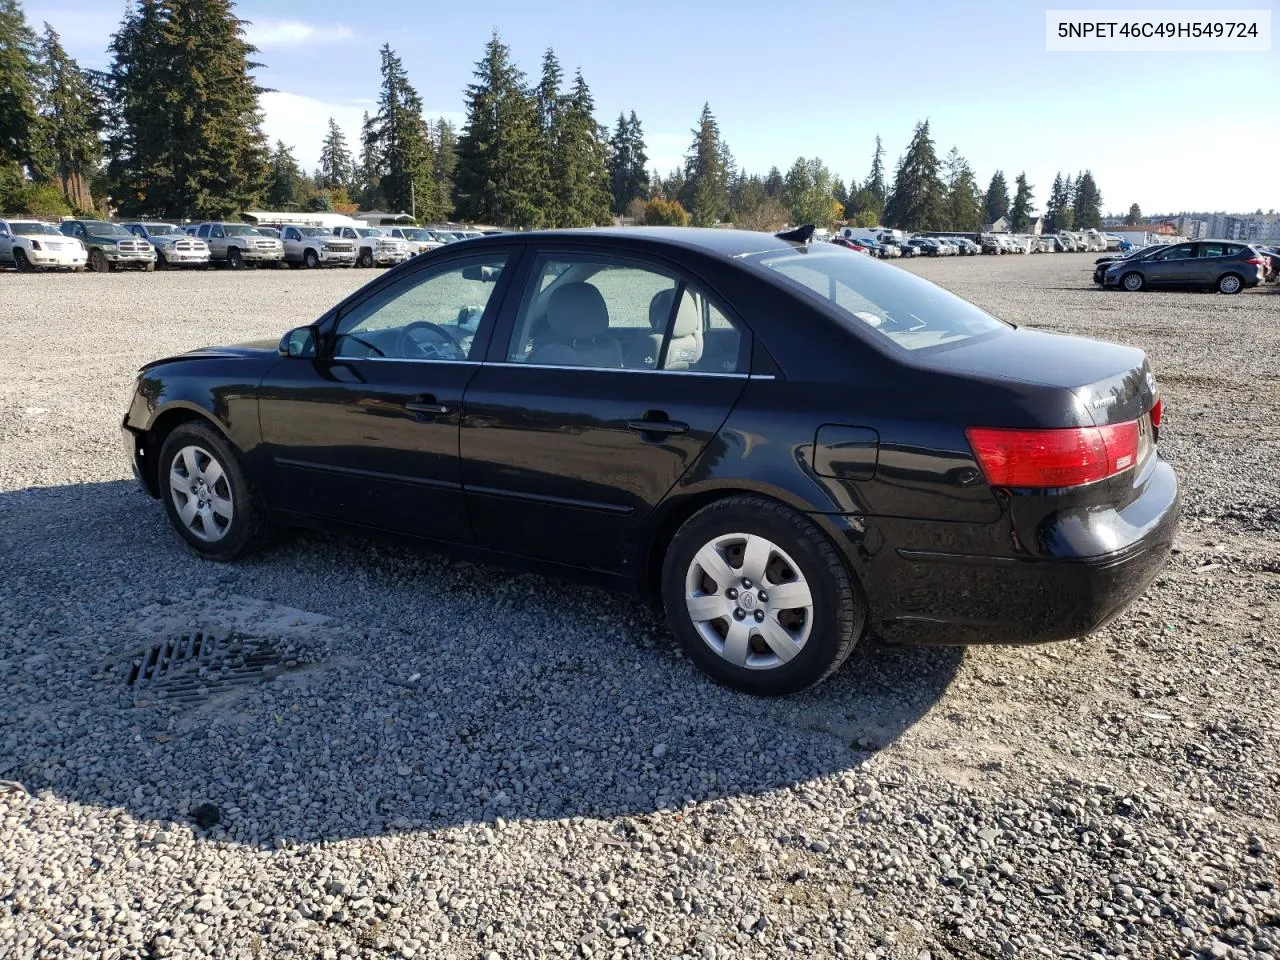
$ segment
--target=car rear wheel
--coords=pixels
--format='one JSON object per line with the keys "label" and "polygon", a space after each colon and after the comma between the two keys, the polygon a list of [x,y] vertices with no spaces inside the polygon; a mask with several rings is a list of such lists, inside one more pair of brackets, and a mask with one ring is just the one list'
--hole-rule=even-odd
{"label": "car rear wheel", "polygon": [[159,484],[169,520],[187,545],[199,555],[217,561],[231,560],[260,543],[264,531],[265,515],[256,492],[244,469],[237,451],[213,427],[193,422],[180,425],[171,432],[162,445],[159,463]]}
{"label": "car rear wheel", "polygon": [[730,497],[705,507],[683,524],[669,546],[663,563],[662,594],[669,624],[692,661],[719,683],[740,691],[769,697],[790,694],[815,685],[837,670],[849,656],[865,624],[865,607],[858,588],[832,544],[812,522],[781,504],[758,497]]}
{"label": "car rear wheel", "polygon": [[1233,273],[1229,273],[1223,275],[1218,281],[1217,288],[1220,293],[1229,295],[1238,293],[1243,287],[1243,281],[1241,277]]}
{"label": "car rear wheel", "polygon": [[1121,279],[1121,283],[1124,289],[1129,292],[1139,292],[1145,287],[1145,281],[1142,275],[1136,272],[1128,272]]}

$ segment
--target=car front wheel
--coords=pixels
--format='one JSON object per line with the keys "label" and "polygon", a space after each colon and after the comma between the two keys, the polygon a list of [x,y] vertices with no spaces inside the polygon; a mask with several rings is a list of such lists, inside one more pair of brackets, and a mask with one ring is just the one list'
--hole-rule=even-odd
{"label": "car front wheel", "polygon": [[189,547],[201,556],[218,561],[230,560],[256,545],[261,540],[265,519],[259,499],[235,448],[213,428],[203,423],[192,422],[180,425],[169,434],[162,445],[159,462],[161,491],[169,521]]}
{"label": "car front wheel", "polygon": [[730,497],[705,507],[685,522],[672,540],[663,562],[662,593],[668,621],[690,659],[719,683],[740,691],[763,696],[787,695],[815,685],[836,671],[846,661],[863,629],[866,611],[859,589],[832,544],[812,522],[779,503],[755,497]]}
{"label": "car front wheel", "polygon": [[1120,281],[1124,289],[1129,292],[1139,292],[1144,288],[1145,284],[1143,276],[1136,272],[1131,272],[1124,275]]}

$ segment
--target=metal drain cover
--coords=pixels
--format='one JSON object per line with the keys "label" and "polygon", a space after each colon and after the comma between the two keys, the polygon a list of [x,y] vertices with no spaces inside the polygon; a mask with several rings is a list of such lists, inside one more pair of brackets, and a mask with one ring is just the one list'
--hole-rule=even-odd
{"label": "metal drain cover", "polygon": [[133,692],[136,705],[158,700],[185,704],[200,702],[225,691],[270,680],[297,663],[285,660],[273,647],[269,638],[198,630],[157,642],[136,652],[126,668],[126,684]]}

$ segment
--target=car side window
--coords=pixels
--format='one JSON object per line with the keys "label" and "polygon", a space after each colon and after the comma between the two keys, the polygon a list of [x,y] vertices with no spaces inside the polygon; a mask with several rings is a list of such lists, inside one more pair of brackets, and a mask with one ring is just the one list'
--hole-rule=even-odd
{"label": "car side window", "polygon": [[1194,248],[1190,246],[1177,246],[1162,252],[1159,256],[1155,258],[1161,261],[1169,261],[1187,259],[1194,257]]}
{"label": "car side window", "polygon": [[220,226],[214,226],[211,231],[211,236],[215,238],[224,238],[224,229]]}
{"label": "car side window", "polygon": [[474,335],[508,259],[504,254],[419,272],[371,296],[340,317],[335,332],[333,354],[335,358],[355,359],[444,360],[465,360],[471,357]]}
{"label": "car side window", "polygon": [[673,314],[672,308],[679,281],[677,276],[660,268],[596,257],[544,256],[536,263],[518,313],[507,352],[508,362],[608,369],[653,369],[658,365]]}

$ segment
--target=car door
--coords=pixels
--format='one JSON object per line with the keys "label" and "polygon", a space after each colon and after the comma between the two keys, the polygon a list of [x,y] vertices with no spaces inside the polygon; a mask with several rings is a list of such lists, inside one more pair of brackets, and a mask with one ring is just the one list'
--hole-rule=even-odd
{"label": "car door", "polygon": [[532,252],[520,291],[510,293],[487,357],[467,389],[461,437],[462,473],[469,514],[478,544],[510,553],[587,567],[609,568],[625,542],[714,438],[745,386],[750,339],[738,321],[720,320],[733,331],[717,330],[717,355],[704,357],[709,316],[729,317],[722,305],[711,301],[694,280],[666,261],[610,257],[581,248],[561,247]]}
{"label": "car door", "polygon": [[1147,283],[1156,286],[1186,286],[1194,284],[1197,273],[1194,244],[1187,243],[1173,245],[1150,256],[1144,267],[1144,271]]}
{"label": "car door", "polygon": [[1195,282],[1197,286],[1209,287],[1215,285],[1218,279],[1227,266],[1230,260],[1240,249],[1239,245],[1220,241],[1202,242],[1196,244],[1195,258],[1192,262],[1195,266]]}
{"label": "car door", "polygon": [[0,221],[0,261],[8,263],[13,261],[13,255],[12,251],[14,242],[14,238],[11,232],[10,225],[6,222]]}
{"label": "car door", "polygon": [[261,469],[268,477],[266,497],[274,508],[434,539],[465,542],[471,538],[462,495],[458,453],[458,432],[464,392],[476,369],[491,322],[488,317],[501,301],[511,249],[490,249],[376,283],[321,322],[316,357],[283,357],[270,371],[260,387]]}

